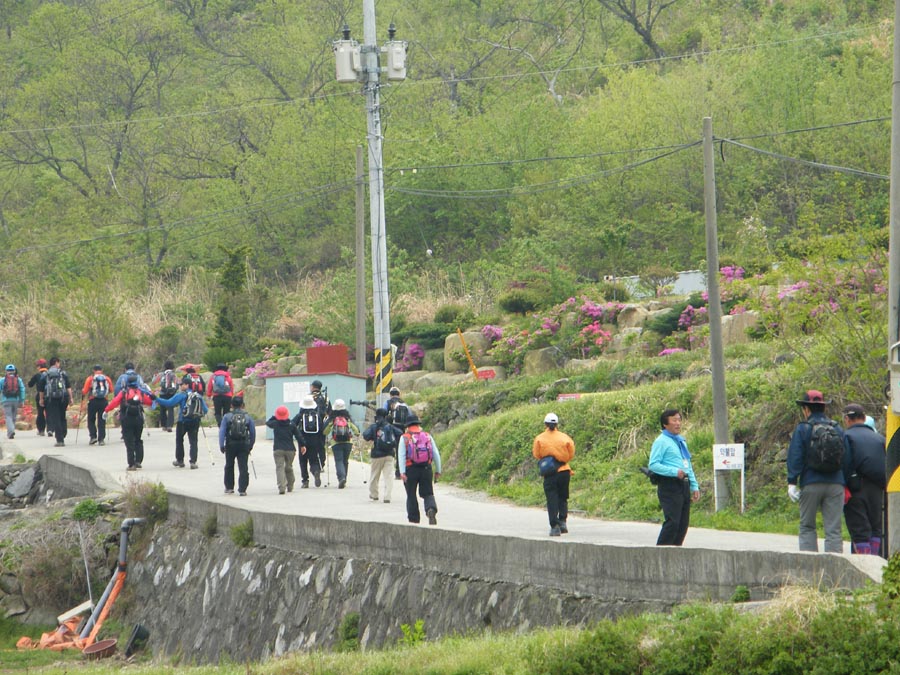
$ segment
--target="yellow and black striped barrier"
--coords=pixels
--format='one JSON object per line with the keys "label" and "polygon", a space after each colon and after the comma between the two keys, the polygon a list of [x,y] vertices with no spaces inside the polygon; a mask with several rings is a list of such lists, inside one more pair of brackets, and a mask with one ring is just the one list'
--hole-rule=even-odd
{"label": "yellow and black striped barrier", "polygon": [[374,352],[375,372],[374,384],[376,397],[388,392],[393,384],[392,379],[392,348],[383,354],[381,348],[375,348]]}

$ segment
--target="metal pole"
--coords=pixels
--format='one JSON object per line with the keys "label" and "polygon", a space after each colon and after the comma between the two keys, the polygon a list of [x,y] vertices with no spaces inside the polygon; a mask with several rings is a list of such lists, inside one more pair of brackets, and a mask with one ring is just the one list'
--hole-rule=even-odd
{"label": "metal pole", "polygon": [[365,191],[365,183],[363,150],[362,146],[357,145],[356,150],[356,349],[355,374],[365,376],[366,353],[365,348],[366,329],[365,325],[366,315],[365,307],[366,297],[365,262],[365,217],[364,213]]}
{"label": "metal pole", "polygon": [[382,405],[386,400],[392,377],[389,304],[386,248],[385,215],[383,192],[382,131],[380,118],[379,79],[379,48],[376,41],[375,0],[363,0],[364,40],[361,50],[365,65],[365,85],[368,127],[370,223],[372,250],[373,296],[375,339],[375,390],[377,402]]}
{"label": "metal pole", "polygon": [[890,392],[891,404],[887,409],[885,435],[888,440],[887,451],[887,518],[888,526],[885,532],[887,546],[883,546],[891,556],[900,549],[900,477],[900,432],[900,349],[897,345],[900,340],[900,310],[897,305],[900,300],[900,230],[900,31],[900,0],[895,0],[894,9],[891,155],[888,293],[888,366],[890,370]]}
{"label": "metal pole", "polygon": [[[718,257],[715,173],[712,121],[711,117],[704,117],[703,124],[704,187],[706,234],[708,306],[710,331],[710,353],[712,380],[714,442],[718,444],[730,443],[726,392],[722,329],[722,314],[718,278],[719,268]],[[726,507],[729,501],[729,492],[726,471],[716,471],[715,480],[716,512]]]}

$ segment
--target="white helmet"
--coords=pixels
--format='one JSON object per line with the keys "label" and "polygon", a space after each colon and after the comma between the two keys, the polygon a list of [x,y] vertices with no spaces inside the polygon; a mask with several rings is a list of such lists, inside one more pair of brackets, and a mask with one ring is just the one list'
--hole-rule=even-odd
{"label": "white helmet", "polygon": [[557,414],[551,412],[546,415],[544,419],[544,424],[553,424],[558,425],[559,422]]}
{"label": "white helmet", "polygon": [[333,409],[336,410],[344,410],[346,409],[346,405],[344,400],[342,399],[336,399],[334,402]]}

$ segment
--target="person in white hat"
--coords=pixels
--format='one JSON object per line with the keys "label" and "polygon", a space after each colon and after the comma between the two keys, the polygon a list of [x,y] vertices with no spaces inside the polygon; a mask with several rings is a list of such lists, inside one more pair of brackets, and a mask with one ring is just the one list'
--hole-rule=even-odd
{"label": "person in white hat", "polygon": [[553,457],[555,461],[547,472],[542,471],[543,479],[543,486],[546,498],[550,527],[550,537],[568,533],[567,521],[568,509],[569,486],[572,470],[568,463],[575,457],[575,447],[573,439],[558,429],[559,421],[558,416],[551,412],[544,417],[545,430],[534,439],[532,454],[539,462],[547,457]]}
{"label": "person in white hat", "polygon": [[325,424],[316,402],[312,395],[307,395],[301,400],[299,412],[292,420],[293,425],[298,428],[303,438],[299,458],[299,462],[301,474],[301,488],[309,488],[309,482],[310,472],[313,475],[316,487],[321,487],[321,474],[325,466],[325,437],[324,432]]}

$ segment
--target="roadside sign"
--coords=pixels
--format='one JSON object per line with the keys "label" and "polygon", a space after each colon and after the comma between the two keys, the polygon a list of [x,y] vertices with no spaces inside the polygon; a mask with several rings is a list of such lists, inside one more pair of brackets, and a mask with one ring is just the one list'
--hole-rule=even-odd
{"label": "roadside sign", "polygon": [[[741,494],[741,513],[743,513],[745,508],[745,473],[744,444],[713,444],[713,457],[714,471],[729,471],[740,470]],[[717,492],[718,492],[718,481],[713,481]],[[718,498],[716,493],[716,502],[718,505]]]}
{"label": "roadside sign", "polygon": [[577,400],[581,397],[581,393],[569,393],[567,394],[559,394],[557,397],[557,401]]}

